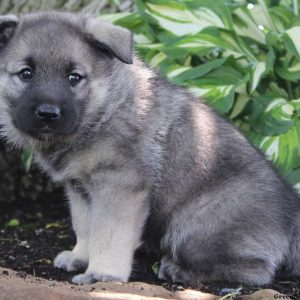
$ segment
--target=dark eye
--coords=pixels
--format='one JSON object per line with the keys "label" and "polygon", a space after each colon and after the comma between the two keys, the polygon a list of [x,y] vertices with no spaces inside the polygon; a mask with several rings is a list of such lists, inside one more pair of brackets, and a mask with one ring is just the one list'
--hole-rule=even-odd
{"label": "dark eye", "polygon": [[80,74],[76,73],[72,73],[68,75],[68,80],[71,86],[74,86],[79,83],[82,79],[83,78]]}
{"label": "dark eye", "polygon": [[29,68],[26,68],[22,69],[19,73],[19,77],[23,80],[28,80],[32,78],[33,76],[33,71],[32,69],[28,67]]}

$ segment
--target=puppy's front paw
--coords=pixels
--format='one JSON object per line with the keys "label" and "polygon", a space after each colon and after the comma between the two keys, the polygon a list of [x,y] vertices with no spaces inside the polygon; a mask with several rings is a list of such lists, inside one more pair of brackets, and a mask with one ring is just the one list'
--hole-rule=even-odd
{"label": "puppy's front paw", "polygon": [[72,278],[72,282],[76,284],[90,284],[94,283],[98,281],[106,282],[115,281],[119,282],[123,281],[119,278],[115,276],[100,274],[93,272],[85,272],[87,273],[77,275]]}
{"label": "puppy's front paw", "polygon": [[54,267],[63,269],[69,272],[74,271],[83,270],[87,269],[88,261],[77,257],[72,251],[63,251],[57,255],[54,261]]}

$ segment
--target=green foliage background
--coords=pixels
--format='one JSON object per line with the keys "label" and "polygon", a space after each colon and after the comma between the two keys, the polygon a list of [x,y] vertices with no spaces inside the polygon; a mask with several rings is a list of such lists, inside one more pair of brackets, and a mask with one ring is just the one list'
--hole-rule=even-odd
{"label": "green foliage background", "polygon": [[203,98],[218,111],[233,122],[238,127],[279,167],[282,173],[300,192],[300,31],[299,0],[259,0],[255,1],[227,0],[135,0],[137,11],[133,13],[122,13],[104,16],[106,18],[133,31],[137,50],[147,63],[154,67],[159,67],[162,73],[167,75],[170,81],[186,87],[195,95]]}
{"label": "green foliage background", "polygon": [[[172,82],[186,87],[195,95],[201,97],[243,131],[279,168],[284,176],[300,191],[300,21],[299,12],[300,0],[258,0],[254,1],[240,0],[139,0],[97,0],[30,0],[26,1],[9,0],[0,2],[0,13],[24,13],[34,11],[55,10],[78,11],[95,15],[102,13],[102,17],[133,31],[137,51],[148,64],[161,70]],[[25,166],[29,170],[32,157],[27,151],[21,156]]]}
{"label": "green foliage background", "polygon": [[13,14],[26,13],[40,11],[56,10],[65,11],[79,12],[86,13],[93,15],[98,15],[104,12],[111,12],[109,13],[120,11],[132,10],[133,6],[133,0],[0,0],[0,14],[6,14],[8,13]]}

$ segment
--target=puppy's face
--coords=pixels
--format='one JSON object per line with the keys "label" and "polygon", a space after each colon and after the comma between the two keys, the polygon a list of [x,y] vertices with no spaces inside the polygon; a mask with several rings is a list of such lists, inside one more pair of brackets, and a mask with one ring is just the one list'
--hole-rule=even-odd
{"label": "puppy's face", "polygon": [[[115,63],[125,62],[131,64],[131,39],[127,31],[109,24],[69,14],[50,14],[28,15],[19,20],[13,17],[7,17],[12,19],[2,23],[2,32],[0,23],[0,100],[1,104],[0,123],[3,127],[6,135],[10,138],[11,131],[42,141],[56,140],[74,135],[92,116],[96,110],[101,109],[109,84],[108,80]],[[124,33],[126,45],[122,48],[113,44],[120,34],[124,40]]]}

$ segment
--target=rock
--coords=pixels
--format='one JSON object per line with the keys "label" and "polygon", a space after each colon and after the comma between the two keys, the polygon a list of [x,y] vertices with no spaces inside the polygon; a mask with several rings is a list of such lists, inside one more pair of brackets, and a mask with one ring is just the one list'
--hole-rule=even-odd
{"label": "rock", "polygon": [[177,297],[181,300],[215,300],[220,299],[220,297],[215,295],[210,294],[188,289],[187,289],[183,291],[178,291],[175,293]]}
{"label": "rock", "polygon": [[263,300],[286,299],[290,299],[290,298],[274,290],[268,289],[262,289],[264,290],[260,290],[250,295],[246,295],[242,297],[242,300]]}
{"label": "rock", "polygon": [[17,272],[8,269],[0,268],[0,300],[46,300],[68,300],[72,299],[77,300],[169,300],[173,299],[177,300],[184,299],[194,299],[192,298],[182,298],[175,294],[167,290],[162,287],[138,282],[127,283],[107,282],[99,282],[92,285],[80,285],[82,286],[73,285],[67,282],[50,281],[45,279],[35,277],[28,275],[23,278],[18,277]]}
{"label": "rock", "polygon": [[[60,282],[34,277],[30,275],[22,276],[18,273],[12,270],[6,269],[0,267],[0,300],[52,300],[142,300],[215,300],[220,299],[220,296],[205,293],[189,289],[181,290],[174,292],[168,291],[161,286],[154,285],[138,282],[123,283],[117,282],[99,282],[92,285],[74,285],[67,282]],[[287,296],[281,294],[273,290],[267,289],[260,290],[250,295],[242,296],[241,300],[261,300],[288,299]]]}

